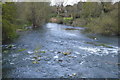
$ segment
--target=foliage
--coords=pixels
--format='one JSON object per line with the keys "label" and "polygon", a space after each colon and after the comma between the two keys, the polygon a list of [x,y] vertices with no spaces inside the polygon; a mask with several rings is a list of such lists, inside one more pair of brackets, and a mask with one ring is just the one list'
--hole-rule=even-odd
{"label": "foliage", "polygon": [[[67,7],[62,7],[61,5],[60,10],[61,8],[62,12],[59,12],[59,16],[63,18],[62,20],[62,24],[64,24],[74,26],[87,27],[86,31],[93,33],[101,34],[106,35],[120,35],[120,30],[118,28],[118,6],[119,2],[118,2],[114,4],[113,4],[110,2],[87,2],[83,3],[79,2],[79,3],[72,6],[70,5],[65,6]],[[74,19],[69,19],[67,18],[71,17]]]}
{"label": "foliage", "polygon": [[99,17],[98,18],[94,18],[90,23],[87,24],[89,25],[87,25],[90,32],[95,33],[106,35],[119,35],[120,33],[119,34],[120,31],[118,29],[118,9],[116,8],[113,10],[112,10],[109,12],[103,14]]}
{"label": "foliage", "polygon": [[[2,43],[2,2],[0,2],[0,46]],[[0,49],[1,49],[1,48],[0,47]]]}
{"label": "foliage", "polygon": [[82,17],[86,18],[91,17],[99,17],[101,13],[101,5],[98,4],[100,3],[94,2],[88,2],[83,4],[81,13]]}
{"label": "foliage", "polygon": [[[49,6],[49,3],[41,2],[30,2],[28,3],[24,2],[17,3],[9,2],[3,4],[2,11],[2,16],[1,15],[0,16],[1,17],[2,17],[2,35],[3,35],[2,38],[3,43],[5,43],[11,41],[15,38],[17,37],[16,30],[21,29],[25,29],[23,28],[32,25],[34,28],[42,26],[45,22],[48,22],[49,18],[53,17],[56,22],[57,23],[69,25],[82,27],[83,26],[87,26],[86,32],[87,31],[93,33],[101,34],[106,35],[120,35],[120,29],[118,29],[118,8],[119,10],[118,6],[119,2],[114,4],[113,4],[109,2],[103,2],[99,3],[95,2],[90,3],[92,2],[81,3],[81,2],[72,6],[69,5],[65,7],[63,6]],[[1,2],[0,4],[1,6]],[[1,12],[0,13],[1,14]]]}
{"label": "foliage", "polygon": [[44,1],[44,3],[40,2],[41,3],[37,2],[30,2],[28,3],[24,2],[16,3],[10,2],[6,2],[5,4],[4,2],[2,9],[3,7],[2,12],[2,24],[3,24],[2,28],[3,30],[2,35],[3,35],[2,39],[3,43],[11,42],[13,39],[17,37],[17,35],[16,31],[22,29],[31,25],[34,27],[38,27],[42,25],[46,22],[48,21],[50,16],[48,15],[50,11],[49,3],[45,3]]}
{"label": "foliage", "polygon": [[78,18],[73,21],[72,26],[76,26],[83,27],[85,26],[85,28],[88,21],[84,18]]}
{"label": "foliage", "polygon": [[33,27],[38,27],[45,23],[48,19],[50,17],[48,15],[50,10],[49,3],[41,2],[31,2],[27,3],[24,3],[20,4],[24,6],[21,8],[25,11],[24,12],[23,11],[21,16],[27,21],[32,23]]}
{"label": "foliage", "polygon": [[5,43],[9,41],[10,41],[17,36],[16,33],[16,31],[15,31],[17,27],[16,23],[15,25],[16,12],[16,8],[14,3],[10,2],[8,3],[3,4],[2,15],[2,25],[3,23],[2,28],[2,36],[3,34],[2,39],[3,43]]}

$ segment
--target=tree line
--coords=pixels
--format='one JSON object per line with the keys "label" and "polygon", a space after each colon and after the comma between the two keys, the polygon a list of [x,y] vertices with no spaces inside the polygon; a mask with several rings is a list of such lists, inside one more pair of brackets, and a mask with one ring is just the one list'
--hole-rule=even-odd
{"label": "tree line", "polygon": [[18,37],[17,30],[20,29],[24,30],[24,27],[28,26],[32,26],[32,28],[40,27],[44,24],[51,21],[49,20],[52,18],[56,18],[57,22],[56,23],[64,24],[74,26],[87,27],[85,31],[91,33],[106,35],[115,35],[119,36],[120,34],[120,30],[118,27],[118,19],[119,15],[118,13],[119,9],[118,6],[119,2],[118,2],[114,4],[110,2],[79,2],[79,3],[72,6],[71,5],[63,6],[61,2],[61,5],[51,6],[50,7],[50,3],[46,2],[4,2],[6,3],[2,3],[2,42],[4,43],[11,42],[13,39]]}
{"label": "tree line", "polygon": [[119,9],[118,7],[119,3],[120,2],[118,2],[114,4],[111,2],[79,2],[79,3],[72,6],[70,5],[64,6],[66,7],[62,6],[53,6],[54,10],[53,8],[53,14],[54,14],[53,16],[59,20],[58,23],[60,23],[73,26],[87,27],[86,31],[92,33],[100,34],[105,35],[116,35],[116,36],[120,35],[120,29],[118,27],[118,22],[119,12],[118,14]]}
{"label": "tree line", "polygon": [[13,39],[18,37],[18,34],[16,32],[17,29],[22,29],[26,26],[32,26],[33,28],[42,26],[44,23],[48,21],[50,9],[49,10],[50,6],[49,8],[49,3],[45,2],[6,2],[2,4],[2,42],[4,43],[11,42]]}

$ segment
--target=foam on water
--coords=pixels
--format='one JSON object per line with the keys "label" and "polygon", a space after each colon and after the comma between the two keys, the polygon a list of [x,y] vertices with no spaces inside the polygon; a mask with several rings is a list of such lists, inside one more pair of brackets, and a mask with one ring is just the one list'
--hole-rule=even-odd
{"label": "foam on water", "polygon": [[[78,48],[83,50],[87,52],[88,53],[94,54],[97,55],[101,56],[110,54],[115,55],[119,54],[118,53],[118,48],[101,48],[103,47],[99,48],[95,47],[96,48],[92,47],[78,47]],[[87,54],[89,55],[91,54]]]}

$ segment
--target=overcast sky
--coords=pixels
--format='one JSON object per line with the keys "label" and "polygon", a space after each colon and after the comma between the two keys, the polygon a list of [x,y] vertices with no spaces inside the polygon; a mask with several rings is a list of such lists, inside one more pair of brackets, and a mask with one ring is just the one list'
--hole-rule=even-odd
{"label": "overcast sky", "polygon": [[[55,5],[59,3],[59,2],[63,2],[63,4],[64,6],[69,5],[78,4],[76,3],[80,2],[80,0],[51,0],[51,5]],[[81,0],[84,1],[86,0]]]}
{"label": "overcast sky", "polygon": [[90,2],[97,2],[101,1],[106,2],[113,2],[114,3],[120,1],[120,0],[51,0],[51,5],[55,5],[61,2],[63,2],[64,7],[65,6],[68,5],[72,5],[76,4],[81,1],[83,2],[87,2],[85,1]]}
{"label": "overcast sky", "polygon": [[63,2],[64,7],[65,6],[68,5],[72,5],[76,4],[81,1],[83,2],[87,2],[85,1],[90,2],[97,2],[101,1],[106,2],[115,2],[113,3],[120,1],[120,0],[1,0],[3,1],[7,2],[5,1],[9,2],[8,1],[12,2],[10,1],[17,2],[51,2],[51,5],[55,5],[61,2]]}

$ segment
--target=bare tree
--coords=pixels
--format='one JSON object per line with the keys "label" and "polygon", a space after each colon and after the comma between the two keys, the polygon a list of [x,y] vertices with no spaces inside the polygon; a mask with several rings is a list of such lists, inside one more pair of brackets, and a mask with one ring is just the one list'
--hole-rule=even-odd
{"label": "bare tree", "polygon": [[44,25],[44,21],[45,23],[48,17],[50,9],[49,11],[49,3],[45,2],[25,2],[21,5],[23,6],[22,9],[23,11],[21,15],[23,18],[31,22],[33,27],[33,28],[41,26],[43,23]]}

